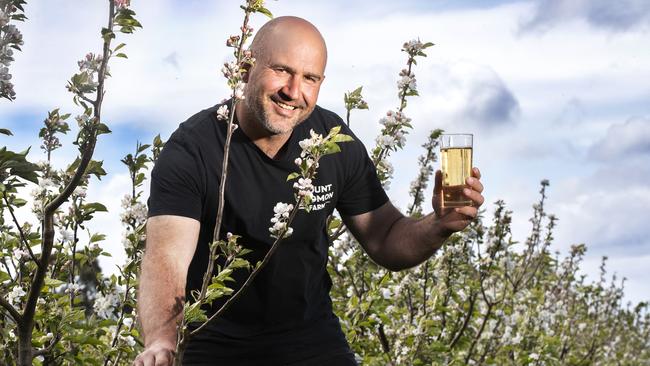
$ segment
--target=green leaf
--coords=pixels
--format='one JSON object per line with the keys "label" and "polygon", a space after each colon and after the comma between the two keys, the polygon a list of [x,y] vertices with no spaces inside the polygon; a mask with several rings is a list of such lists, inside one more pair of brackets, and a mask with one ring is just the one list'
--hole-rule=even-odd
{"label": "green leaf", "polygon": [[141,153],[142,152],[149,148],[152,145],[148,144],[146,144],[139,146],[137,149],[137,153]]}
{"label": "green leaf", "polygon": [[115,52],[119,50],[125,46],[127,45],[124,43],[120,43],[118,46],[117,45],[113,51]]}
{"label": "green leaf", "polygon": [[134,184],[137,186],[138,186],[143,182],[145,178],[145,174],[143,173],[139,173],[136,177]]}
{"label": "green leaf", "polygon": [[102,204],[97,202],[93,202],[93,203],[84,204],[82,205],[82,209],[94,212],[108,212],[107,208]]}
{"label": "green leaf", "polygon": [[261,13],[265,15],[271,19],[273,19],[273,16],[271,12],[267,9],[263,7],[259,7],[261,8],[257,9],[257,12]]}
{"label": "green leaf", "polygon": [[9,135],[7,136],[11,136],[14,134],[8,129],[0,128],[0,134]]}
{"label": "green leaf", "polygon": [[247,268],[250,266],[249,262],[244,259],[240,258],[236,258],[230,263],[229,268]]}
{"label": "green leaf", "polygon": [[329,135],[332,136],[333,136],[339,133],[341,129],[341,125],[333,127],[329,132]]}
{"label": "green leaf", "polygon": [[331,154],[340,152],[341,150],[339,146],[334,142],[329,142],[325,144],[325,149],[323,155]]}
{"label": "green leaf", "polygon": [[45,278],[44,283],[46,286],[53,287],[57,287],[63,284],[65,284],[65,282],[63,281],[51,278]]}
{"label": "green leaf", "polygon": [[294,179],[300,177],[300,173],[295,172],[290,174],[289,174],[286,180],[287,181],[293,180]]}
{"label": "green leaf", "polygon": [[102,234],[95,233],[94,235],[93,233],[89,240],[90,243],[92,243],[105,240],[106,235]]}
{"label": "green leaf", "polygon": [[0,283],[11,279],[10,275],[2,271],[0,271]]}
{"label": "green leaf", "polygon": [[124,53],[119,53],[114,56],[116,57],[128,59],[127,55]]}
{"label": "green leaf", "polygon": [[108,126],[102,123],[99,123],[96,128],[97,132],[98,135],[111,133],[112,132],[108,127]]}
{"label": "green leaf", "polygon": [[347,142],[354,141],[354,140],[351,136],[343,134],[338,134],[334,136],[333,136],[331,140],[333,142]]}
{"label": "green leaf", "polygon": [[16,198],[11,201],[11,203],[16,207],[20,207],[24,206],[27,202],[26,200],[18,198]]}
{"label": "green leaf", "polygon": [[103,176],[107,174],[105,170],[103,168],[103,161],[99,161],[91,160],[87,168],[85,173],[88,174],[92,174],[96,176],[99,180],[101,180],[101,176]]}

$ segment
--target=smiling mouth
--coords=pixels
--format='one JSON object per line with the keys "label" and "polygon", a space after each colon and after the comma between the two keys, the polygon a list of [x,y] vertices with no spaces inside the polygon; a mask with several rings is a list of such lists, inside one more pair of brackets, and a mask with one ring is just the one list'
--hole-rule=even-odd
{"label": "smiling mouth", "polygon": [[292,111],[298,108],[299,107],[289,105],[277,100],[276,100],[272,98],[272,101],[277,105],[283,109]]}

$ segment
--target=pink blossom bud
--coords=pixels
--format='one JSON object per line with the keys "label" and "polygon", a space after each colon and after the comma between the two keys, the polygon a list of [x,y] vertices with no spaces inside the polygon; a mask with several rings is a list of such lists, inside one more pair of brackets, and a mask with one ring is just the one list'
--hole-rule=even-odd
{"label": "pink blossom bud", "polygon": [[240,37],[239,35],[231,35],[227,41],[226,40],[226,45],[229,47],[237,47]]}
{"label": "pink blossom bud", "polygon": [[119,9],[128,7],[130,4],[130,0],[115,0],[115,6]]}

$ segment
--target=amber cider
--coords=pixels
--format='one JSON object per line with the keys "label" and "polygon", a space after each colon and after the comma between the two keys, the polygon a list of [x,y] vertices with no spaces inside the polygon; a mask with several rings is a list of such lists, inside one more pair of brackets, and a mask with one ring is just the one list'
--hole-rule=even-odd
{"label": "amber cider", "polygon": [[463,195],[462,190],[466,187],[465,180],[471,175],[472,161],[472,154],[473,152],[471,147],[453,147],[441,149],[441,167],[443,178],[443,207],[457,207],[468,206],[473,203]]}

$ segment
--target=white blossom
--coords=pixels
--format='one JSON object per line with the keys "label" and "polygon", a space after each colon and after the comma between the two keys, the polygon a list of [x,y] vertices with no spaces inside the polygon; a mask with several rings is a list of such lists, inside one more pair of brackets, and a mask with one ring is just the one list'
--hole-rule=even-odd
{"label": "white blossom", "polygon": [[383,149],[394,149],[397,143],[396,139],[392,136],[385,135],[381,135],[376,138],[376,141],[377,145]]}
{"label": "white blossom", "polygon": [[236,99],[241,100],[245,99],[244,93],[244,89],[246,84],[240,81],[239,81],[235,87],[233,95]]}
{"label": "white blossom", "polygon": [[8,293],[7,298],[8,302],[13,305],[17,305],[18,303],[26,294],[25,290],[21,287],[20,286],[16,286]]}
{"label": "white blossom", "polygon": [[138,225],[146,220],[147,216],[147,209],[146,205],[137,201],[133,202],[131,195],[128,194],[123,197],[121,202],[121,206],[124,210],[120,215],[121,221],[126,224],[130,224],[134,223]]}
{"label": "white blossom", "polygon": [[220,120],[227,120],[229,117],[229,111],[228,106],[224,104],[225,105],[220,106],[217,111],[217,119]]}
{"label": "white blossom", "polygon": [[[323,141],[323,136],[314,132],[313,130],[314,129],[310,130],[310,138],[305,139],[300,141],[299,145],[303,151],[304,152],[305,152],[315,147],[320,145]],[[301,157],[305,157],[302,155],[301,153]]]}
{"label": "white blossom", "polygon": [[127,317],[123,319],[123,324],[127,327],[131,327],[133,323],[133,318],[129,317]]}
{"label": "white blossom", "polygon": [[296,182],[294,183],[293,188],[297,189],[298,191],[298,195],[307,198],[311,199],[313,197],[313,193],[314,187],[312,184],[312,180],[308,178],[301,178]]}
{"label": "white blossom", "polygon": [[80,185],[78,186],[77,186],[73,192],[73,194],[79,197],[85,198],[87,193],[87,187]]}
{"label": "white blossom", "polygon": [[224,63],[224,65],[221,70],[222,74],[227,78],[230,79],[232,78],[239,73],[239,65],[234,61],[232,61],[228,63]]}
{"label": "white blossom", "polygon": [[133,337],[129,335],[130,336],[122,337],[122,338],[128,346],[133,347],[134,347],[136,343]]}
{"label": "white blossom", "polygon": [[16,248],[13,252],[13,256],[16,260],[20,261],[22,258],[26,258],[30,255],[29,254],[26,250],[19,249],[21,248]]}
{"label": "white blossom", "polygon": [[390,299],[392,295],[391,290],[387,288],[383,288],[381,292],[382,292],[382,297],[385,299]]}
{"label": "white blossom", "polygon": [[271,233],[271,237],[278,238],[282,232],[286,231],[283,237],[287,237],[291,235],[293,231],[287,224],[290,213],[293,209],[294,205],[285,203],[279,202],[274,206],[274,217],[270,220],[272,224],[269,230]]}
{"label": "white blossom", "polygon": [[406,75],[402,76],[400,80],[398,80],[397,84],[399,91],[399,96],[401,97],[404,93],[405,89],[407,91],[411,90],[413,91],[417,89],[417,85],[415,77],[411,74],[412,75]]}
{"label": "white blossom", "polygon": [[62,242],[69,242],[73,240],[73,235],[74,235],[72,231],[62,228],[59,230],[59,234]]}
{"label": "white blossom", "polygon": [[93,307],[96,313],[100,318],[109,319],[114,318],[114,311],[117,307],[119,303],[119,296],[113,293],[109,293],[105,295],[98,293],[93,305]]}
{"label": "white blossom", "polygon": [[56,185],[51,179],[47,178],[44,178],[40,180],[38,185],[41,190],[48,190],[51,188],[57,187],[56,186]]}
{"label": "white blossom", "polygon": [[419,40],[414,39],[403,44],[403,49],[410,54],[414,54],[421,51],[423,48],[423,43]]}

